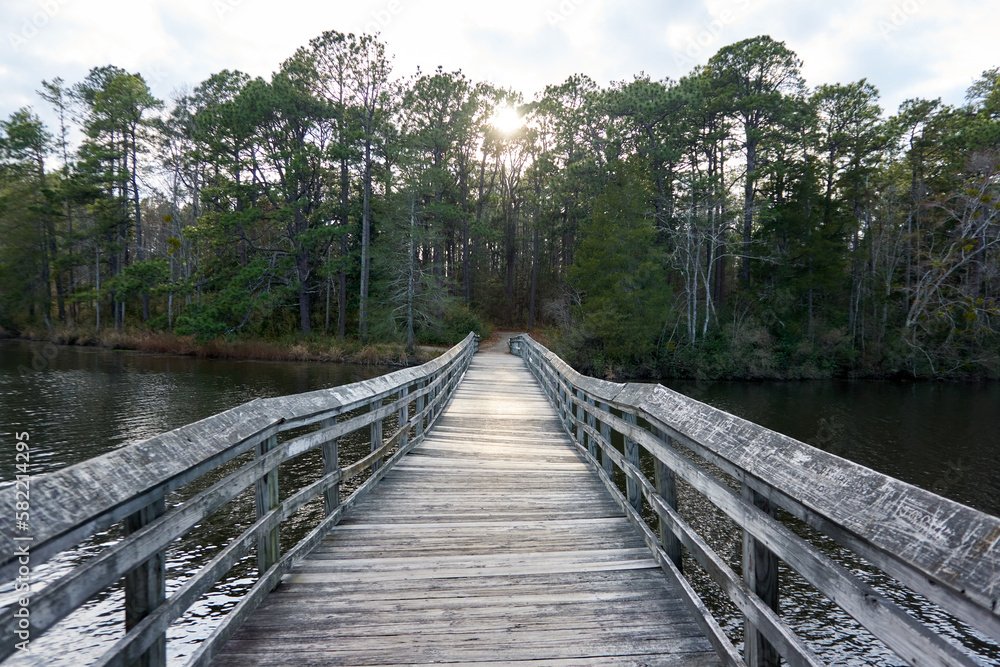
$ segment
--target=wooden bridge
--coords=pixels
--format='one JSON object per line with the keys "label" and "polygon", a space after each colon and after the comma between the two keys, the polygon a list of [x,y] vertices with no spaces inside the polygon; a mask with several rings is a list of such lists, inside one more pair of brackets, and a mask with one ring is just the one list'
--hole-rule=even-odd
{"label": "wooden bridge", "polygon": [[[478,353],[473,335],[430,364],[348,386],[277,399],[261,400],[31,481],[31,534],[15,530],[12,511],[0,516],[3,581],[16,581],[29,543],[31,568],[120,521],[127,536],[30,597],[0,608],[0,659],[8,657],[101,591],[125,578],[125,633],[96,664],[165,664],[165,630],[245,556],[255,550],[260,576],[188,662],[195,665],[297,664],[778,665],[825,665],[812,642],[798,635],[780,612],[779,562],[812,585],[910,665],[985,665],[1000,641],[1000,520],[834,456],[654,385],[608,383],[580,375],[528,336],[514,337],[507,349]],[[258,520],[166,596],[165,559],[170,543],[253,487]],[[827,556],[829,541],[860,557],[980,636],[974,647],[940,636],[900,605]],[[744,536],[739,574],[695,528],[678,495],[679,485],[711,502]],[[682,571],[697,566],[744,615],[743,642],[727,636]],[[324,503],[323,519],[303,539],[281,552],[281,523],[314,501]],[[323,471],[278,495],[278,467],[319,449]],[[345,464],[340,442],[363,433],[372,453]],[[15,487],[0,488],[0,507],[15,507]],[[355,478],[365,480],[343,500],[340,486]],[[185,500],[167,510],[165,497],[180,490]]]}

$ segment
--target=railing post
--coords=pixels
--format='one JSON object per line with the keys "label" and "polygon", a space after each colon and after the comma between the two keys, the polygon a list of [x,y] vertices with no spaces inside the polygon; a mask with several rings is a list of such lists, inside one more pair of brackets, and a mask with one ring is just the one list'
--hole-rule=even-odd
{"label": "railing post", "polygon": [[[380,418],[371,423],[370,428],[371,450],[373,452],[383,445],[383,426],[382,419]],[[374,412],[382,407],[382,398],[376,398],[370,404],[370,412]],[[381,457],[375,459],[372,463],[371,470],[373,474],[381,468],[382,462]]]}
{"label": "railing post", "polygon": [[443,376],[439,378],[440,372],[433,377],[432,382],[441,379],[432,389],[428,397],[429,399],[428,408],[429,406],[428,415],[428,426],[434,419],[438,409],[437,402],[437,398],[441,390],[441,386],[443,383]]}
{"label": "railing post", "polygon": [[562,414],[566,430],[570,432],[572,431],[572,418],[573,416],[571,394],[568,383],[560,373],[560,384],[562,391],[561,397],[562,403]]}
{"label": "railing post", "polygon": [[[607,420],[601,420],[601,434],[604,441],[602,448],[601,464],[605,472],[611,480],[613,478],[613,462],[610,456],[607,452],[606,448],[611,446],[611,427]],[[600,403],[600,409],[610,414],[610,405],[606,403]]]}
{"label": "railing post", "polygon": [[[678,506],[677,502],[676,479],[674,471],[654,456],[655,460],[654,476],[657,492],[667,505],[676,511]],[[662,548],[680,572],[683,572],[681,544],[679,540],[660,517],[659,522],[659,530]],[[657,429],[654,430],[656,434],[665,445],[672,448],[672,439]]]}
{"label": "railing post", "polygon": [[565,426],[567,422],[565,411],[565,403],[563,399],[563,395],[564,389],[561,375],[556,371],[554,380],[555,380],[556,403],[560,419]]}
{"label": "railing post", "polygon": [[[125,595],[125,625],[127,633],[165,601],[165,552],[160,552],[126,574],[124,579]],[[132,534],[164,514],[166,509],[163,496],[126,518],[124,523],[126,535]],[[162,667],[166,665],[166,634],[162,634],[133,665],[137,667]]]}
{"label": "railing post", "polygon": [[[638,482],[627,476],[626,490],[629,504],[641,515],[642,511],[642,503],[643,499],[640,490]],[[624,452],[627,461],[637,468],[639,468],[639,444],[625,435],[624,442]],[[637,416],[633,413],[626,412],[623,419],[629,424],[635,426],[637,423]]]}
{"label": "railing post", "polygon": [[[588,435],[588,449],[592,458],[596,461],[598,453],[598,445],[596,439],[593,435]],[[588,412],[586,418],[587,425],[592,429],[596,429],[596,418],[593,412]],[[586,400],[589,406],[595,407],[596,403],[593,397],[588,396]]]}
{"label": "railing post", "polygon": [[[255,488],[255,500],[257,519],[261,518],[271,510],[278,506],[278,472],[276,467],[257,480]],[[270,531],[257,537],[257,556],[259,573],[263,575],[272,565],[278,561],[280,553],[280,528],[276,526]],[[256,458],[261,458],[277,445],[277,436],[274,435],[256,445]]]}
{"label": "railing post", "polygon": [[[585,441],[586,435],[583,426],[585,419],[585,412],[581,403],[578,403],[575,410],[576,441],[581,447],[585,447]],[[583,402],[584,396],[583,391],[579,389],[574,389],[574,393],[579,400]]]}
{"label": "railing post", "polygon": [[[397,419],[399,428],[404,430],[398,443],[398,448],[402,449],[407,445],[409,436],[409,428],[408,424],[409,414],[409,401],[405,401],[398,410],[398,415]],[[409,385],[402,387],[399,392],[399,398],[403,399],[407,397],[409,392]]]}
{"label": "railing post", "polygon": [[[322,444],[323,470],[324,476],[339,469],[339,439],[333,439]],[[324,507],[326,516],[332,514],[340,506],[340,484],[339,482],[326,490],[324,498]],[[335,416],[321,422],[321,429],[332,428],[337,422],[337,417]]]}
{"label": "railing post", "polygon": [[[423,434],[424,428],[424,418],[423,413],[426,403],[426,394],[422,394],[417,397],[415,409],[417,414],[417,420],[415,428],[415,434],[418,438]],[[426,380],[421,380],[417,382],[416,387],[418,391],[425,387],[427,382]]]}
{"label": "railing post", "polygon": [[[743,581],[773,610],[777,611],[779,594],[778,565],[778,557],[744,530],[743,543]],[[748,667],[778,667],[781,658],[776,650],[748,619],[744,619],[744,639],[745,647],[744,658]],[[776,516],[776,510],[767,498],[757,493],[744,483],[741,490],[743,498],[771,516]]]}

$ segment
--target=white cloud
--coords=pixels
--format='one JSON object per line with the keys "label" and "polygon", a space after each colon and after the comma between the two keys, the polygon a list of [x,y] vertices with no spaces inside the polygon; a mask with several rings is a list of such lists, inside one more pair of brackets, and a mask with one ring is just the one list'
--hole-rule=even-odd
{"label": "white cloud", "polygon": [[810,86],[867,78],[882,91],[884,107],[892,111],[906,96],[943,97],[946,103],[961,104],[963,91],[983,70],[1000,64],[1000,57],[992,47],[1000,30],[1000,17],[974,0],[883,0],[879,2],[852,0],[820,6],[783,0],[667,0],[508,0],[503,3],[437,2],[430,0],[361,0],[318,4],[294,0],[275,3],[262,0],[36,0],[9,0],[0,5],[0,24],[7,28],[0,45],[0,117],[27,103],[40,105],[34,93],[42,80],[62,76],[69,84],[80,80],[90,68],[111,63],[146,76],[155,94],[165,99],[180,85],[194,86],[222,68],[239,69],[256,76],[268,76],[299,47],[324,30],[357,31],[380,29],[400,77],[441,65],[448,70],[461,69],[471,78],[518,89],[528,96],[575,73],[586,73],[603,86],[614,80],[627,80],[642,71],[655,78],[679,78],[727,44],[764,33],[784,42],[805,60],[804,74]]}

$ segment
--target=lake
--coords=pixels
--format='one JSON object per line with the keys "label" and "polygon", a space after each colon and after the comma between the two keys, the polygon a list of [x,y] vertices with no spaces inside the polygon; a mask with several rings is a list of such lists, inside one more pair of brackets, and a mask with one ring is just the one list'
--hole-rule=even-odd
{"label": "lake", "polygon": [[[12,432],[30,432],[33,475],[55,470],[211,415],[253,399],[297,393],[369,379],[390,369],[340,364],[209,360],[0,340],[0,435],[8,452],[0,460],[0,481],[14,478]],[[780,383],[669,382],[670,388],[872,468],[996,515],[1000,508],[1000,383],[964,384],[824,381]],[[10,660],[10,664],[78,665],[95,659],[122,634],[121,587],[101,594],[33,645],[33,655]],[[789,575],[790,587],[783,591],[782,609],[800,632],[822,646],[824,658],[840,664],[899,664],[828,605]],[[185,658],[251,584],[254,567],[251,556],[170,629],[168,651],[172,661]],[[168,553],[168,592],[254,519],[252,500],[244,499],[174,545]],[[682,512],[714,534],[717,549],[738,565],[739,532],[690,494],[680,496]],[[115,528],[54,559],[36,574],[42,581],[54,578],[121,536]],[[964,628],[932,613],[927,621],[992,660],[1000,660],[1000,653]],[[870,583],[885,587],[920,612],[921,601],[909,598],[831,545],[828,552]],[[740,618],[706,581],[697,585],[737,641]],[[302,527],[288,531],[290,538],[319,517],[307,517]],[[308,460],[286,474],[306,474]],[[687,568],[698,582],[697,570],[688,562]]]}
{"label": "lake", "polygon": [[[250,400],[304,392],[363,380],[388,372],[389,368],[329,363],[232,361],[60,346],[0,340],[0,437],[5,446],[0,461],[0,482],[14,479],[14,431],[30,433],[32,476],[53,471],[237,406]],[[123,592],[120,585],[101,594],[32,644],[32,654],[15,653],[4,665],[78,665],[91,662],[123,634]],[[214,556],[220,545],[240,534],[254,519],[252,490],[173,545],[167,556],[168,595],[184,578]],[[230,571],[229,575],[169,630],[168,655],[172,663],[187,656],[252,584],[256,560],[251,554]],[[84,559],[121,538],[121,531],[114,527],[33,571],[38,584],[56,578]],[[283,527],[283,541],[304,535],[320,518],[316,513],[293,517],[292,525]],[[314,475],[315,461],[306,456],[282,468],[281,474]],[[0,589],[0,602],[8,602],[10,586]]]}

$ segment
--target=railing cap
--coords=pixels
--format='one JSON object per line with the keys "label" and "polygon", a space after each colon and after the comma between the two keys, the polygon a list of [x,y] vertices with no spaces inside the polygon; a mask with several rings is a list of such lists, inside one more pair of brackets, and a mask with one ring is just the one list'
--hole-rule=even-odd
{"label": "railing cap", "polygon": [[[223,412],[66,468],[33,477],[31,481],[31,546],[35,566],[54,553],[75,543],[81,537],[76,533],[88,527],[97,529],[127,512],[135,511],[130,504],[158,488],[173,489],[172,481],[211,462],[231,449],[276,433],[284,423],[308,424],[340,409],[357,407],[380,395],[388,395],[405,385],[438,372],[456,359],[474,340],[471,332],[463,341],[440,356],[418,367],[402,369],[386,375],[347,385],[284,397],[257,399]],[[6,571],[16,562],[14,538],[16,534],[13,512],[0,513],[0,568]],[[0,490],[0,506],[14,508],[15,487],[11,485]]]}
{"label": "railing cap", "polygon": [[716,457],[749,476],[748,481],[773,490],[893,560],[919,573],[921,577],[964,597],[996,617],[1000,612],[1000,519],[827,452],[705,404],[657,384],[632,383],[617,385],[582,376],[530,337],[525,341],[573,384],[595,394],[602,390],[616,406],[638,412],[643,418],[691,448]]}

